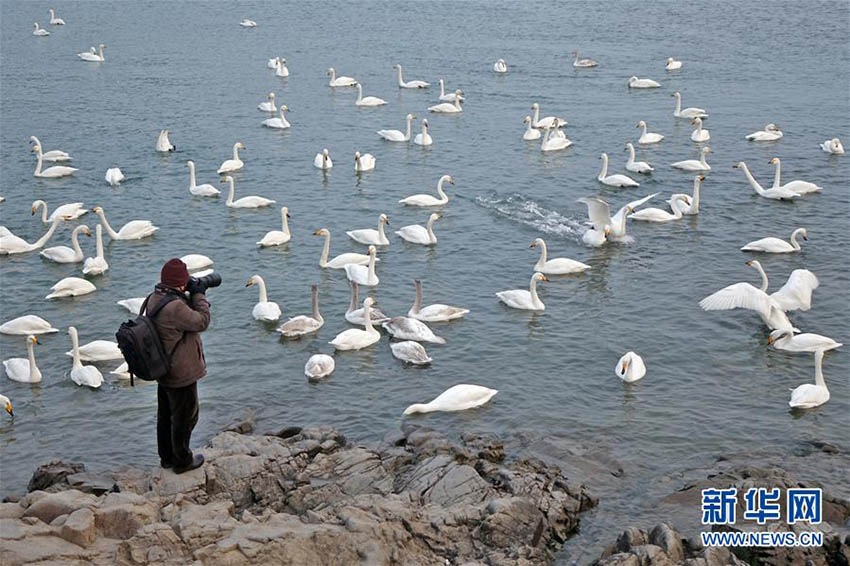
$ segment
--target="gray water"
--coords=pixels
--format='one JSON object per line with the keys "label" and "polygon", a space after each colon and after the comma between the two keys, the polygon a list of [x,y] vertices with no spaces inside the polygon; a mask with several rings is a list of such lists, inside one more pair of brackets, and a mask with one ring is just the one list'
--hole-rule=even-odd
{"label": "gray water", "polygon": [[[80,275],[81,265],[56,265],[32,253],[2,259],[2,320],[37,313],[64,331],[43,337],[36,355],[45,380],[34,387],[3,379],[2,390],[15,404],[15,418],[0,421],[3,494],[22,492],[35,465],[55,457],[88,462],[93,469],[155,465],[155,386],[131,387],[105,374],[118,363],[99,364],[107,379],[100,391],[77,387],[69,379],[67,325],[77,325],[83,341],[110,339],[127,314],[115,301],[149,293],[164,259],[189,253],[209,254],[225,282],[211,293],[213,324],[203,337],[210,374],[200,382],[202,409],[194,443],[199,446],[245,407],[256,408],[261,432],[288,425],[333,424],[354,441],[374,441],[402,425],[402,410],[461,382],[479,383],[501,391],[487,407],[458,414],[435,414],[409,419],[453,435],[468,430],[498,432],[517,450],[538,454],[540,445],[583,445],[624,468],[616,486],[591,474],[585,479],[603,500],[560,556],[566,561],[588,561],[627,524],[646,526],[661,497],[680,486],[659,479],[727,452],[773,453],[803,479],[839,486],[847,470],[791,458],[808,439],[830,441],[846,452],[850,395],[847,348],[826,354],[824,368],[833,398],[823,407],[800,415],[788,412],[789,389],[813,378],[812,356],[771,350],[757,315],[745,311],[703,313],[697,300],[735,281],[760,282],[739,247],[750,240],[808,227],[803,253],[760,258],[776,290],[794,268],[809,268],[821,279],[810,312],[791,314],[797,327],[848,342],[849,157],[825,155],[817,144],[836,135],[849,142],[847,3],[817,3],[389,3],[94,3],[3,2],[0,33],[2,224],[32,242],[45,230],[28,212],[34,199],[103,206],[114,228],[132,219],[151,219],[160,229],[151,240],[107,243],[108,275],[94,279],[96,294],[45,302],[49,287],[64,276]],[[385,211],[393,227],[425,222],[429,211],[396,204],[409,193],[432,192],[441,173],[455,177],[433,249],[409,245],[396,238],[379,255],[377,299],[385,313],[405,314],[413,298],[412,277],[424,280],[425,301],[467,306],[472,312],[463,321],[433,326],[448,344],[427,347],[435,362],[425,370],[408,368],[392,357],[386,339],[364,351],[336,355],[336,372],[320,384],[303,376],[303,363],[343,329],[349,289],[343,273],[317,267],[322,241],[311,233],[324,226],[333,234],[331,254],[362,250],[343,231],[374,226]],[[580,242],[585,210],[575,199],[597,194],[618,206],[648,193],[691,192],[693,174],[670,169],[669,163],[698,156],[688,121],[672,118],[674,90],[682,90],[685,105],[708,108],[712,150],[700,215],[664,225],[629,224],[634,243],[591,249]],[[216,170],[237,140],[247,145],[236,194],[272,197],[291,210],[292,242],[279,248],[257,249],[253,242],[279,224],[279,209],[229,210],[223,201],[189,196],[187,159],[196,161],[199,183],[217,183]],[[438,92],[398,90],[392,67],[403,63],[407,79],[445,80],[468,97],[462,116],[430,116],[432,148],[382,142],[375,130],[402,127],[408,111],[424,117]],[[309,312],[309,285],[318,283],[325,325],[315,337],[289,343],[250,317],[257,293],[243,284],[254,273],[262,275],[287,316]],[[585,261],[593,270],[540,285],[545,313],[507,310],[493,297],[496,291],[526,287],[538,252],[527,247],[538,236],[547,239],[551,254]],[[596,181],[602,150],[612,155],[612,172],[624,172],[624,142],[636,140],[639,119],[667,138],[637,154],[657,167],[635,190],[604,187]],[[773,156],[781,156],[785,179],[806,179],[825,189],[790,205],[756,197],[733,162],[745,160],[763,184],[771,184]],[[546,114],[565,116],[573,148],[547,155],[522,138],[522,120],[535,100]],[[26,140],[37,134],[46,149],[71,151],[78,174],[61,180],[36,180]],[[272,90],[290,109],[291,131],[262,129],[256,105]],[[326,71],[329,66],[364,83],[364,94],[384,97],[388,106],[358,110],[353,89],[328,89]],[[624,385],[612,372],[619,356],[633,349],[645,358],[649,373],[636,385]],[[33,20],[47,24],[49,6],[68,23],[45,39],[31,36]],[[744,134],[777,122],[786,136],[775,143],[748,143]],[[354,150],[376,154],[378,170],[356,177],[352,161]],[[601,62],[596,70],[573,71],[568,53],[575,47]],[[661,81],[662,89],[630,92],[625,81],[632,74]],[[1,336],[2,358],[26,355],[22,337]],[[164,157],[154,151],[157,131],[168,127],[177,151]],[[74,54],[107,43],[105,64],[82,63]],[[336,165],[326,176],[312,166],[312,157],[327,146]],[[277,79],[265,62],[276,55],[288,58],[290,78]],[[103,181],[106,168],[120,166],[128,179],[116,190]],[[682,72],[667,74],[663,62],[671,55],[685,62]],[[501,56],[511,65],[507,76],[494,75],[491,64]],[[569,467],[568,450],[542,454]],[[68,245],[68,225],[48,245]],[[258,21],[255,30],[237,26],[243,16]],[[94,255],[94,239],[83,239],[86,256]],[[93,230],[96,216],[82,218]]]}

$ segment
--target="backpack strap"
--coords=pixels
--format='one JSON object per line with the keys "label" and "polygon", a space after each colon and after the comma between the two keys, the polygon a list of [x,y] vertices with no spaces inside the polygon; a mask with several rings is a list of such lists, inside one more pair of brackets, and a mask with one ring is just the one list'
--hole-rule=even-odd
{"label": "backpack strap", "polygon": [[161,299],[150,313],[147,313],[147,305],[151,295],[146,298],[140,310],[140,314],[143,313],[149,318],[153,319],[162,309],[165,306],[172,301],[177,299],[178,297],[172,294],[168,294]]}

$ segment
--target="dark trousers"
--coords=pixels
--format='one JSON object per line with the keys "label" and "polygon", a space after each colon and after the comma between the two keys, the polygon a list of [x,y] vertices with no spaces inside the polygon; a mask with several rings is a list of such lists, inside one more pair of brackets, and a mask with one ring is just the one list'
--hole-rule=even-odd
{"label": "dark trousers", "polygon": [[162,464],[170,464],[177,467],[185,466],[192,462],[193,454],[190,448],[190,442],[191,434],[198,420],[199,408],[197,389],[197,383],[188,386],[177,388],[169,388],[158,384],[157,437],[159,455]]}

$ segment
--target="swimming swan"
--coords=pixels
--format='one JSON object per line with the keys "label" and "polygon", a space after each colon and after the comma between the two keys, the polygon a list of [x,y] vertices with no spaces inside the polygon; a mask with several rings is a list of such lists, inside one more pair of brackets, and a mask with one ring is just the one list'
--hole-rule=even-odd
{"label": "swimming swan", "polygon": [[705,146],[700,151],[700,158],[697,160],[692,159],[675,162],[671,166],[678,169],[689,171],[706,171],[711,170],[711,168],[706,161],[707,154],[712,152],[711,147]]}
{"label": "swimming swan", "polygon": [[595,67],[599,64],[595,60],[588,58],[580,58],[578,49],[572,52],[574,59],[572,65],[576,68],[588,68]]}
{"label": "swimming swan", "polygon": [[314,167],[324,170],[327,170],[333,167],[333,163],[330,157],[327,149],[323,149],[322,152],[316,154],[313,163]]}
{"label": "swimming swan", "polygon": [[394,66],[398,73],[398,84],[399,88],[414,89],[418,89],[427,88],[429,85],[429,83],[424,81],[418,80],[408,81],[404,81],[402,75],[402,67],[399,63]]}
{"label": "swimming swan", "polygon": [[507,73],[508,69],[507,64],[505,60],[500,58],[494,63],[493,68],[494,72],[502,74]]}
{"label": "swimming swan", "polygon": [[412,114],[407,114],[406,119],[406,133],[396,130],[380,130],[377,132],[379,136],[389,141],[400,142],[409,141],[411,136],[411,126],[412,120],[416,117]]}
{"label": "swimming swan", "polygon": [[101,373],[95,366],[83,366],[81,362],[78,343],[78,336],[77,329],[72,326],[67,329],[72,341],[72,349],[73,363],[70,375],[71,380],[76,384],[80,386],[87,386],[93,388],[99,388],[103,382],[103,378]]}
{"label": "swimming swan", "polygon": [[279,58],[275,66],[275,76],[284,78],[289,76],[290,73],[286,64],[286,58]]}
{"label": "swimming swan", "polygon": [[410,340],[397,342],[390,342],[390,348],[393,356],[402,361],[408,363],[415,365],[424,365],[428,364],[433,360],[428,355],[424,347],[420,343]]}
{"label": "swimming swan", "polygon": [[673,115],[677,118],[688,118],[692,119],[696,117],[699,117],[703,119],[708,117],[707,112],[703,109],[694,107],[690,107],[683,109],[681,107],[681,93],[677,91],[670,95],[676,98],[676,104]]}
{"label": "swimming swan", "polygon": [[226,206],[232,208],[259,208],[269,206],[275,203],[277,201],[258,196],[246,196],[234,201],[235,191],[235,182],[232,176],[227,175],[220,181],[223,183],[229,183],[228,196],[226,200]]}
{"label": "swimming swan", "polygon": [[289,110],[288,106],[282,105],[278,108],[279,116],[263,120],[261,124],[266,127],[277,129],[287,129],[291,127],[291,125],[286,118],[284,112]]}
{"label": "swimming swan", "polygon": [[540,247],[541,253],[537,263],[533,266],[533,271],[542,273],[546,275],[562,275],[567,274],[580,273],[591,268],[591,266],[578,261],[567,258],[554,258],[550,260],[547,259],[547,247],[545,241],[541,238],[537,238],[530,244],[529,248]]}
{"label": "swimming swan", "polygon": [[433,225],[436,220],[440,218],[440,214],[432,213],[429,217],[426,226],[416,225],[409,225],[402,227],[395,233],[405,240],[414,244],[429,245],[433,245],[437,243],[437,238],[433,231]]}
{"label": "swimming swan", "polygon": [[[72,157],[66,152],[59,150],[52,150],[47,152],[42,152],[42,159],[46,162],[57,162],[72,161]],[[30,143],[43,147],[37,136],[30,136]]]}
{"label": "swimming swan", "polygon": [[842,144],[839,138],[833,138],[832,140],[827,140],[820,145],[821,149],[825,152],[831,154],[845,154],[844,149]]}
{"label": "swimming swan", "polygon": [[55,16],[55,13],[53,9],[49,9],[50,17],[49,23],[52,25],[65,25],[65,21],[62,19]]}
{"label": "swimming swan", "polygon": [[329,261],[328,259],[330,246],[330,240],[331,236],[329,230],[323,228],[316,231],[313,235],[323,236],[325,239],[323,250],[318,264],[322,268],[343,269],[348,263],[355,263],[361,265],[367,265],[370,261],[370,256],[357,253],[346,253],[338,255]]}
{"label": "swimming swan", "polygon": [[370,245],[368,249],[369,257],[369,261],[367,266],[355,263],[348,263],[343,267],[349,280],[360,285],[373,287],[378,285],[379,279],[375,272],[375,261],[376,249],[374,245]]}
{"label": "swimming swan", "polygon": [[444,182],[448,181],[450,184],[454,185],[453,178],[449,175],[444,175],[438,180],[437,191],[439,198],[437,198],[427,194],[416,194],[402,199],[398,202],[405,205],[426,207],[443,205],[448,203],[448,197],[444,191],[443,186]]}
{"label": "swimming swan", "polygon": [[153,235],[159,228],[153,225],[151,221],[147,220],[133,220],[123,225],[118,232],[115,232],[107,221],[104,210],[101,207],[97,206],[93,208],[93,212],[98,215],[106,231],[113,240],[131,240],[142,239]]}
{"label": "swimming swan", "polygon": [[651,79],[640,79],[635,76],[633,76],[628,79],[627,83],[629,88],[660,88],[661,84]]}
{"label": "swimming swan", "polygon": [[335,69],[330,67],[327,74],[331,77],[329,82],[329,86],[334,88],[337,87],[346,87],[353,86],[357,84],[357,82],[354,78],[345,76],[336,77]]}
{"label": "swimming swan", "polygon": [[241,20],[239,25],[242,27],[250,28],[257,27],[257,23],[255,21],[248,19],[244,19],[242,20]]}
{"label": "swimming swan", "polygon": [[259,289],[259,300],[252,309],[252,315],[255,320],[266,322],[273,322],[278,320],[282,314],[281,310],[278,304],[268,300],[266,287],[264,279],[258,275],[254,275],[246,281],[245,287],[257,285]]}
{"label": "swimming swan", "polygon": [[331,356],[324,354],[315,354],[309,358],[305,365],[304,373],[307,377],[313,379],[323,378],[331,374],[335,368],[335,361]]}
{"label": "swimming swan", "polygon": [[648,162],[640,161],[635,161],[635,150],[633,144],[629,142],[626,145],[625,150],[629,152],[629,157],[625,166],[628,171],[643,174],[650,174],[654,169]]}
{"label": "swimming swan", "polygon": [[[359,300],[359,285],[355,282],[349,280],[350,292],[350,301],[349,306],[345,314],[346,321],[352,324],[363,326],[365,323],[363,307],[358,308]],[[390,320],[389,317],[373,306],[370,311],[371,321],[376,324],[381,324]]]}
{"label": "swimming swan", "polygon": [[567,121],[561,118],[553,116],[547,116],[541,119],[539,116],[540,112],[539,103],[536,102],[532,104],[531,108],[533,112],[532,121],[532,127],[540,129],[546,129],[547,127],[557,125],[559,127],[563,127],[567,125]]}
{"label": "swimming swan", "polygon": [[792,408],[807,409],[817,407],[827,402],[830,398],[830,394],[826,386],[822,370],[823,351],[817,351],[814,353],[815,367],[815,384],[803,384],[792,390],[789,405]]}
{"label": "swimming swan", "polygon": [[379,217],[378,225],[378,229],[363,229],[348,231],[346,233],[350,238],[359,243],[370,245],[380,245],[385,246],[391,244],[386,236],[384,230],[384,226],[390,224],[387,215],[382,213]]}
{"label": "swimming swan", "polygon": [[45,234],[34,243],[30,244],[25,240],[13,234],[3,227],[3,231],[0,235],[0,255],[8,255],[28,252],[37,250],[44,246],[47,241],[51,238],[59,223],[67,219],[67,217],[62,217],[56,216],[50,225]]}
{"label": "swimming swan", "polygon": [[382,325],[392,337],[398,340],[408,340],[440,344],[445,344],[445,339],[434,334],[432,330],[424,323],[413,318],[405,317],[394,317]]}
{"label": "swimming swan", "polygon": [[627,176],[619,174],[611,175],[607,175],[608,169],[608,163],[609,159],[607,153],[602,153],[600,157],[602,161],[602,167],[597,178],[598,181],[606,185],[618,187],[634,187],[639,186],[639,183]]}
{"label": "swimming swan", "polygon": [[88,275],[101,275],[109,269],[109,266],[104,257],[102,233],[102,225],[98,224],[96,227],[96,256],[84,259],[83,274]]}
{"label": "swimming swan", "polygon": [[361,172],[370,171],[375,169],[376,160],[373,154],[367,153],[361,155],[359,151],[356,151],[354,156],[355,164],[355,172]]}
{"label": "swimming swan", "polygon": [[[454,102],[458,97],[457,91],[449,93],[445,93],[444,80],[442,79],[439,80],[440,89],[440,93],[439,100],[442,102]],[[460,99],[463,100],[463,92],[461,91]]]}
{"label": "swimming swan", "polygon": [[523,123],[527,125],[525,132],[523,134],[523,139],[527,141],[531,141],[536,140],[540,138],[542,134],[539,130],[532,127],[532,121],[531,116],[526,115],[523,120]]}
{"label": "swimming swan", "polygon": [[572,145],[572,141],[568,139],[554,122],[553,124],[546,127],[546,132],[541,143],[541,151],[545,152],[565,149]]}
{"label": "swimming swan", "polygon": [[769,253],[788,253],[797,252],[802,249],[797,239],[798,234],[805,240],[807,240],[807,232],[805,228],[797,228],[792,233],[790,239],[790,243],[775,237],[768,237],[753,241],[740,248],[743,251],[751,251]]}
{"label": "swimming swan", "polygon": [[363,97],[362,92],[362,87],[360,83],[356,84],[358,95],[354,105],[361,107],[373,107],[377,106],[386,105],[387,103],[385,100],[378,97],[373,96],[369,96]]}
{"label": "swimming swan", "polygon": [[774,123],[768,123],[762,131],[757,131],[747,135],[746,139],[750,141],[773,141],[783,138],[783,133]]}
{"label": "swimming swan", "polygon": [[172,152],[176,150],[176,146],[171,143],[168,134],[168,129],[160,130],[157,141],[156,146],[156,152]]}
{"label": "swimming swan", "polygon": [[844,345],[828,337],[812,333],[795,334],[791,328],[780,328],[772,331],[768,337],[767,343],[777,349],[794,352],[814,352],[819,350],[826,351],[838,348]]}
{"label": "swimming swan", "polygon": [[277,108],[275,104],[275,94],[271,91],[267,96],[268,101],[259,103],[257,107],[259,111],[273,113],[277,111]]}
{"label": "swimming swan", "polygon": [[222,163],[217,172],[219,174],[241,170],[245,164],[239,157],[238,150],[246,150],[246,147],[240,142],[236,142],[233,147],[233,155],[232,159],[227,160]]}
{"label": "swimming swan", "polygon": [[420,279],[414,279],[415,291],[415,297],[414,302],[408,312],[409,317],[425,322],[442,322],[454,320],[462,318],[470,312],[469,309],[445,305],[446,304],[433,304],[422,307],[422,285]]}
{"label": "swimming swan", "polygon": [[37,152],[37,165],[33,175],[40,178],[58,178],[72,175],[79,169],[66,166],[52,166],[42,171],[42,167],[43,157],[41,145],[35,144],[31,150],[31,152]]}
{"label": "swimming swan", "polygon": [[32,203],[31,214],[35,215],[40,208],[42,212],[41,219],[43,224],[48,224],[52,222],[58,217],[66,217],[67,220],[73,220],[89,212],[88,209],[83,209],[83,202],[69,203],[58,206],[48,218],[48,207],[44,200],[37,200]]}
{"label": "swimming swan", "polygon": [[122,181],[126,179],[124,175],[119,168],[115,167],[116,168],[109,168],[106,172],[105,179],[110,186],[114,187],[119,186]]}
{"label": "swimming swan", "polygon": [[291,235],[288,223],[288,219],[290,216],[288,212],[288,207],[281,207],[281,221],[282,227],[280,231],[274,230],[267,232],[260,241],[255,243],[260,247],[268,247],[281,245],[290,241]]}
{"label": "swimming swan", "polygon": [[585,232],[585,236],[590,232],[597,232],[589,237],[583,238],[588,245],[598,246],[605,243],[605,238],[610,235],[615,240],[626,240],[626,222],[627,216],[644,203],[655,197],[659,193],[654,193],[642,198],[628,203],[619,209],[614,216],[610,216],[610,208],[608,203],[598,198],[584,197],[577,200],[587,206],[589,221],[594,230]]}
{"label": "swimming swan", "polygon": [[41,382],[42,378],[41,372],[37,366],[34,351],[34,344],[41,344],[34,335],[28,335],[26,340],[28,358],[11,358],[3,361],[7,377],[12,380],[23,383],[36,383]]}
{"label": "swimming swan", "polygon": [[40,253],[41,256],[49,260],[59,263],[78,263],[83,261],[84,255],[80,247],[78,239],[79,234],[82,233],[90,237],[91,233],[90,229],[84,225],[78,225],[72,232],[71,238],[72,248],[65,246],[57,246],[44,249]]}
{"label": "swimming swan", "polygon": [[545,305],[539,298],[537,294],[536,287],[538,281],[548,281],[548,278],[543,274],[539,272],[535,272],[532,277],[530,282],[529,291],[524,289],[503,291],[495,294],[508,307],[519,309],[541,311],[545,310]]}
{"label": "swimming swan", "polygon": [[670,213],[665,210],[657,208],[648,208],[637,211],[629,215],[628,218],[634,220],[662,223],[671,221],[681,219],[683,214],[682,209],[677,203],[685,203],[685,195],[677,195],[672,198],[671,207],[674,213]]}
{"label": "swimming swan", "polygon": [[641,120],[635,127],[642,128],[642,132],[637,143],[642,144],[648,144],[657,143],[661,141],[664,137],[663,135],[656,133],[647,133],[647,125],[645,121]]}
{"label": "swimming swan", "polygon": [[367,297],[363,303],[365,330],[357,329],[348,329],[338,334],[329,344],[333,345],[336,350],[358,350],[370,346],[379,341],[381,336],[380,332],[373,327],[370,315],[370,308],[374,301],[371,297]]}
{"label": "swimming swan", "polygon": [[665,65],[665,69],[668,71],[680,70],[682,67],[682,62],[671,57],[669,57],[666,61]]}
{"label": "swimming swan", "polygon": [[47,321],[42,318],[35,315],[24,315],[0,325],[0,333],[10,335],[26,335],[30,334],[35,335],[58,332],[60,330],[55,328]]}
{"label": "swimming swan", "polygon": [[[77,353],[82,361],[106,361],[119,359],[123,359],[123,355],[116,342],[105,340],[95,340],[82,346],[78,346]],[[74,351],[70,350],[65,353],[69,357],[74,357]]]}
{"label": "swimming swan", "polygon": [[775,200],[791,200],[800,197],[798,193],[778,187],[773,187],[769,189],[765,189],[758,183],[749,170],[745,162],[739,162],[733,165],[733,168],[742,169],[748,181],[757,194],[763,197]]}
{"label": "swimming swan", "polygon": [[421,132],[416,135],[414,139],[414,144],[422,146],[430,146],[433,142],[432,138],[428,132],[429,124],[427,119],[422,119],[422,128]]}
{"label": "swimming swan", "polygon": [[445,102],[429,107],[428,110],[435,113],[459,113],[463,111],[461,104],[462,99],[462,91],[456,90],[455,92],[456,96],[454,102]]}
{"label": "swimming swan", "polygon": [[691,140],[699,143],[704,142],[710,140],[710,132],[702,127],[702,119],[699,117],[695,117],[692,122],[692,125],[696,126],[696,128],[691,134]]}
{"label": "swimming swan", "polygon": [[39,25],[36,21],[34,24],[34,30],[31,35],[43,37],[51,35],[50,34],[50,32],[44,29],[39,27]]}
{"label": "swimming swan", "polygon": [[90,51],[78,53],[78,57],[84,61],[91,62],[101,62],[105,61],[103,50],[107,46],[104,44],[100,44],[98,47],[97,53],[95,53],[93,47]]}
{"label": "swimming swan", "polygon": [[629,351],[621,357],[615,367],[615,374],[625,382],[629,383],[637,381],[644,377],[646,372],[646,367],[642,358],[633,351]]}
{"label": "swimming swan", "polygon": [[[691,195],[680,193],[673,194],[668,202],[672,208],[675,206],[681,209],[683,215],[696,215],[699,213],[701,183],[706,179],[703,175],[697,175],[694,179],[693,194]],[[680,201],[676,197],[683,197]]]}
{"label": "swimming swan", "polygon": [[216,197],[220,195],[220,190],[210,184],[196,185],[195,165],[193,161],[190,160],[185,163],[189,167],[190,181],[189,190],[190,194],[197,196]]}
{"label": "swimming swan", "polygon": [[780,188],[786,191],[791,191],[802,196],[810,193],[823,191],[821,187],[813,183],[800,180],[795,180],[785,184],[786,185],[781,185],[781,162],[778,157],[774,157],[768,163],[775,165],[774,183],[772,188]]}
{"label": "swimming swan", "polygon": [[319,311],[318,300],[318,286],[313,284],[311,288],[312,306],[312,310],[311,315],[300,315],[289,319],[276,329],[280,333],[284,336],[292,338],[298,337],[318,331],[324,325],[324,320]]}
{"label": "swimming swan", "polygon": [[403,415],[407,415],[419,413],[426,413],[438,411],[451,412],[466,410],[482,406],[498,393],[498,390],[492,389],[477,385],[459,384],[446,390],[430,402],[423,404],[412,404],[405,409]]}
{"label": "swimming swan", "polygon": [[56,298],[73,297],[88,294],[96,291],[96,287],[87,280],[75,277],[65,277],[50,288],[52,292],[44,298],[48,300]]}

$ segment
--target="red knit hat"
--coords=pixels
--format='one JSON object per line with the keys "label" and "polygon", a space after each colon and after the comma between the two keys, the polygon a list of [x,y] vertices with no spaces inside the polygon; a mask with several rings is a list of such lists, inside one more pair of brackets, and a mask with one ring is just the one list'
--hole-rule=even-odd
{"label": "red knit hat", "polygon": [[160,282],[168,287],[177,288],[186,285],[189,279],[189,273],[186,264],[178,258],[173,258],[165,263],[161,271],[161,277]]}

